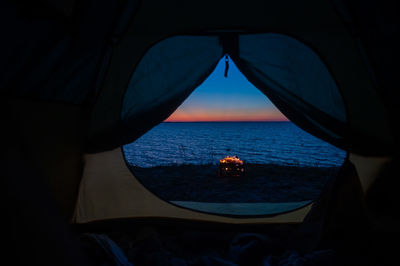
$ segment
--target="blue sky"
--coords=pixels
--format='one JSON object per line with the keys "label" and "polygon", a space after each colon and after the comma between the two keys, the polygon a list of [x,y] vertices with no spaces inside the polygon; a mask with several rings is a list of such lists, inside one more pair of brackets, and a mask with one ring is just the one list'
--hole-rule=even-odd
{"label": "blue sky", "polygon": [[215,70],[184,102],[166,121],[288,121],[265,95],[251,84],[241,73],[237,68],[233,61],[229,59],[229,70],[227,79],[224,77],[225,65],[224,58],[218,64]]}

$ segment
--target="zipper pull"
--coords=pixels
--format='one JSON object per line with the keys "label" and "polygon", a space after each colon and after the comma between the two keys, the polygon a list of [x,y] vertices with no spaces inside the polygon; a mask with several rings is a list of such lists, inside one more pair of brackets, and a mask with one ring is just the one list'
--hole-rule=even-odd
{"label": "zipper pull", "polygon": [[229,58],[227,54],[225,56],[225,69],[224,76],[226,79],[228,75],[229,65]]}

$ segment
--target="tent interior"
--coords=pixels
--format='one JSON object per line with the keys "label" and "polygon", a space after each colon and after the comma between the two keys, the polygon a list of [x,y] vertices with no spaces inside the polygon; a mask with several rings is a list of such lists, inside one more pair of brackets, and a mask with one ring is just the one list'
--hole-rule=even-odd
{"label": "tent interior", "polygon": [[[396,265],[396,241],[399,237],[398,188],[398,159],[399,151],[397,71],[399,22],[397,3],[370,0],[244,1],[123,0],[119,1],[72,0],[52,1],[5,0],[0,3],[2,29],[0,82],[5,106],[2,166],[6,191],[4,216],[7,220],[6,256],[17,265],[33,264],[48,265]],[[205,213],[175,206],[156,197],[135,178],[124,160],[122,146],[134,141],[167,118],[210,74],[225,55],[230,57],[249,81],[270,99],[280,111],[301,129],[347,152],[347,157],[338,174],[327,183],[317,200],[303,207],[277,215],[239,217]]]}

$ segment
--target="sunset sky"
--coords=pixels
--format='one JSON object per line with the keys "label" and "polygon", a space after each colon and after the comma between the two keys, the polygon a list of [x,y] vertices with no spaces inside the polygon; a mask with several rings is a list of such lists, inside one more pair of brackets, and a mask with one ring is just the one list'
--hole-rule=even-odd
{"label": "sunset sky", "polygon": [[229,62],[229,70],[227,79],[224,76],[225,64],[224,60],[221,60],[214,71],[184,102],[165,122],[189,122],[212,121],[287,121],[288,119],[270,102],[268,98],[250,83],[247,80],[240,72],[231,60]]}

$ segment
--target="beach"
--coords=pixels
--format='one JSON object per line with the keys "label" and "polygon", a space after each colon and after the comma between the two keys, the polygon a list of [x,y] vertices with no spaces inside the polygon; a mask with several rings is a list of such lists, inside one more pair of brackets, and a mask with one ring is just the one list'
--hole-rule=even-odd
{"label": "beach", "polygon": [[297,166],[270,164],[247,164],[245,176],[238,177],[224,177],[218,176],[218,166],[215,164],[193,165],[175,165],[148,167],[148,168],[134,166],[127,164],[139,181],[147,188],[156,195],[161,198],[168,201],[191,201],[219,203],[232,202],[248,203],[269,202],[273,203],[292,202],[314,200],[318,197],[322,188],[329,178],[337,174],[339,167],[315,167]]}

